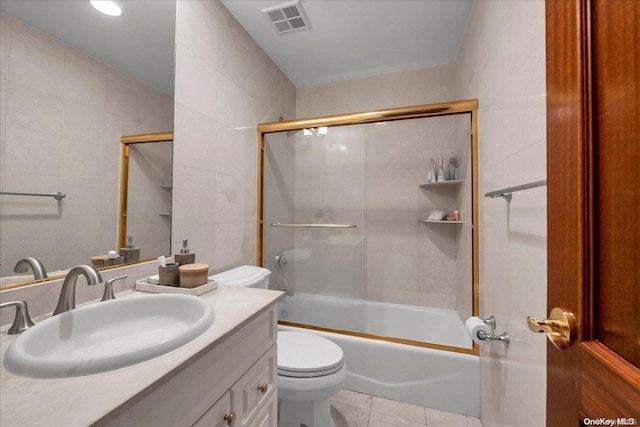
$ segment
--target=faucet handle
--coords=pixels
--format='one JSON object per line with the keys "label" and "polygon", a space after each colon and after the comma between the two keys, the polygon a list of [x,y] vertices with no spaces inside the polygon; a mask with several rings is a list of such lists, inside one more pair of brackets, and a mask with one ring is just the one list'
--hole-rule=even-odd
{"label": "faucet handle", "polygon": [[24,301],[11,301],[0,304],[0,309],[7,307],[14,306],[16,307],[16,311],[15,316],[13,323],[9,329],[7,334],[18,334],[23,332],[34,325],[28,313],[27,303]]}
{"label": "faucet handle", "polygon": [[116,299],[114,294],[113,291],[113,283],[118,280],[125,279],[129,276],[125,275],[121,275],[108,280],[105,282],[105,286],[103,295],[101,300],[99,301],[106,301]]}

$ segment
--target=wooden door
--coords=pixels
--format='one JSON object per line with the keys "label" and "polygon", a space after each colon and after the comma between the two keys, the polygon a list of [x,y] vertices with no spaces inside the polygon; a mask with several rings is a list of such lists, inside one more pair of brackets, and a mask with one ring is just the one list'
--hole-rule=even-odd
{"label": "wooden door", "polygon": [[547,50],[548,206],[548,308],[561,307],[575,314],[578,324],[576,342],[564,351],[549,345],[547,353],[547,425],[566,427],[602,417],[615,420],[613,425],[639,425],[640,419],[640,0],[547,0],[546,8]]}

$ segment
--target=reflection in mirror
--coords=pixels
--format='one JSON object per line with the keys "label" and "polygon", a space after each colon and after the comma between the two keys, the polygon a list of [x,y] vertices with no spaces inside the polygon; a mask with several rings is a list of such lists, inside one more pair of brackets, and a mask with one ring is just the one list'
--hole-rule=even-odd
{"label": "reflection in mirror", "polygon": [[[173,94],[175,1],[131,0],[123,3],[123,16],[116,18],[101,15],[86,2],[2,0],[0,28],[0,156],[2,164],[0,172],[0,192],[66,194],[60,202],[50,197],[0,195],[0,286],[33,281],[36,275],[32,268],[13,270],[20,260],[29,257],[39,260],[45,268],[49,279],[59,277],[75,265],[91,263],[92,258],[118,249],[118,206],[121,136],[173,130]],[[146,243],[142,236],[156,233],[151,228],[154,224],[164,230],[170,227],[170,216],[157,221],[146,221],[144,231],[134,231],[141,236],[135,243],[139,247]],[[166,236],[166,244],[157,255],[143,251],[140,258],[167,254],[170,240],[166,232],[158,231],[157,236]],[[164,186],[170,183],[170,177],[162,176]],[[171,161],[165,154],[163,162]],[[155,154],[148,162],[157,160]]]}
{"label": "reflection in mirror", "polygon": [[139,249],[139,260],[170,254],[172,170],[172,159],[173,133],[165,133],[122,137],[121,184],[120,205],[119,248],[127,248],[132,244]]}

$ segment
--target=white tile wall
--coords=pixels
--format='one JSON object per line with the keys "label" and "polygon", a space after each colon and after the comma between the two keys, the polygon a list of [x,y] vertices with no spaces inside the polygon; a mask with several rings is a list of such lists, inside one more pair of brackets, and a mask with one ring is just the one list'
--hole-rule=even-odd
{"label": "white tile wall", "polygon": [[[510,205],[501,199],[480,198],[480,264],[481,316],[495,315],[498,321],[498,333],[507,330],[512,338],[509,350],[498,344],[481,347],[481,417],[484,426],[539,426],[545,423],[546,366],[546,344],[543,336],[529,332],[526,326],[526,315],[544,316],[546,309],[546,190],[541,188],[515,194]],[[457,93],[458,98],[479,98],[480,170],[480,194],[497,189],[546,178],[545,39],[544,1],[482,1],[475,4],[455,66]],[[532,395],[541,397],[533,400],[526,397]]]}
{"label": "white tile wall", "polygon": [[172,98],[2,13],[0,25],[0,90],[0,187],[3,191],[49,193],[60,191],[66,194],[61,215],[54,200],[9,196],[3,196],[0,202],[0,245],[2,249],[0,274],[10,276],[17,260],[26,256],[35,256],[41,259],[49,271],[89,262],[91,257],[117,247],[117,218],[120,165],[120,136],[127,134],[169,131],[173,126],[173,102]]}
{"label": "white tile wall", "polygon": [[174,195],[172,236],[177,239],[188,239],[197,261],[210,264],[212,273],[239,265],[256,263],[256,190],[257,144],[256,125],[261,122],[277,121],[280,116],[291,120],[295,115],[295,88],[263,52],[218,0],[178,2],[176,26],[176,113],[174,159]]}
{"label": "white tile wall", "polygon": [[[451,187],[423,190],[418,185],[425,182],[428,162],[432,157],[437,161],[440,153],[448,161],[450,153],[463,150],[457,141],[458,127],[465,122],[468,136],[468,118],[449,117],[332,128],[324,140],[314,139],[304,146],[301,135],[296,148],[295,204],[297,221],[305,222],[320,209],[330,212],[332,221],[359,223],[357,231],[362,238],[366,237],[366,245],[361,248],[354,246],[349,253],[338,256],[337,250],[314,248],[313,261],[307,261],[308,269],[299,262],[295,277],[296,290],[304,292],[322,292],[355,298],[365,297],[371,300],[458,309],[467,317],[471,312],[471,253],[456,262],[458,234],[470,234],[470,227],[460,231],[459,226],[417,223],[417,219],[426,217],[429,211],[437,208],[452,212],[461,206],[457,193],[471,194],[464,188]],[[453,64],[376,75],[297,88],[297,118],[449,101],[455,99]],[[309,232],[299,232],[297,240],[298,245],[310,245]],[[342,144],[347,151],[331,151],[331,147]],[[457,278],[458,265],[465,270],[465,274]],[[339,162],[340,155],[351,163]],[[470,247],[470,238],[461,243]],[[345,262],[345,268],[338,268],[341,262]],[[336,215],[341,215],[341,221],[336,221]]]}

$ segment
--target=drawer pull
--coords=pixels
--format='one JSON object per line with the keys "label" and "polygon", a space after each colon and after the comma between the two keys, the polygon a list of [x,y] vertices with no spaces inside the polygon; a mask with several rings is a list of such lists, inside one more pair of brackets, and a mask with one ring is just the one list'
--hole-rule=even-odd
{"label": "drawer pull", "polygon": [[226,422],[228,426],[233,426],[235,422],[236,418],[236,414],[233,412],[229,413],[231,414],[225,414],[224,419]]}
{"label": "drawer pull", "polygon": [[267,393],[268,389],[268,385],[265,383],[262,384],[257,386],[258,389],[263,395]]}

